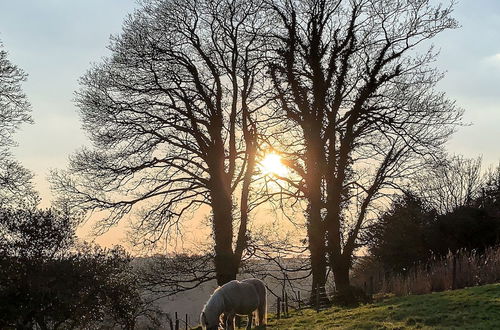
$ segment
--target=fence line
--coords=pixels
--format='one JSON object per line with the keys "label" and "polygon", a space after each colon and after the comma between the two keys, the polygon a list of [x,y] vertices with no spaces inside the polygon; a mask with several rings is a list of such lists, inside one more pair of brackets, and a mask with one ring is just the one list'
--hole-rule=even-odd
{"label": "fence line", "polygon": [[188,330],[190,327],[189,322],[189,318],[187,313],[186,312],[184,320],[178,319],[178,314],[179,313],[175,312],[175,317],[173,320],[170,316],[168,319],[170,330],[181,330],[181,325],[184,325],[185,330]]}
{"label": "fence line", "polygon": [[[307,308],[315,309],[318,312],[326,308],[330,307],[330,303],[331,297],[328,293],[325,286],[317,286],[313,296],[313,291],[301,290],[293,290],[291,295],[285,289],[282,296],[276,297],[276,302],[273,306],[276,313],[276,317],[279,319],[284,317],[285,318],[290,316],[290,309],[298,311]],[[302,293],[306,291],[308,298],[304,299]]]}
{"label": "fence line", "polygon": [[459,250],[455,253],[450,253],[446,256],[441,258],[434,258],[426,263],[415,265],[402,274],[397,274],[385,272],[379,267],[371,270],[371,272],[365,272],[365,276],[355,280],[357,286],[362,287],[368,293],[392,293],[398,295],[421,294],[440,291],[457,289],[474,286],[500,282],[500,246],[485,249],[481,254],[476,251]]}

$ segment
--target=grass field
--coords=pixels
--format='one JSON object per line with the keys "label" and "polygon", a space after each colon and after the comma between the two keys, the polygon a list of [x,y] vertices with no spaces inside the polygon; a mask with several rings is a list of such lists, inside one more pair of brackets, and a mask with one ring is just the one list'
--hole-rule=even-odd
{"label": "grass field", "polygon": [[318,313],[313,310],[303,310],[292,313],[289,318],[277,320],[271,315],[268,328],[277,330],[306,329],[331,329],[335,328],[348,329],[500,329],[500,284],[493,284],[459,290],[413,296],[389,298],[377,303],[362,306],[355,308],[341,308],[335,307]]}

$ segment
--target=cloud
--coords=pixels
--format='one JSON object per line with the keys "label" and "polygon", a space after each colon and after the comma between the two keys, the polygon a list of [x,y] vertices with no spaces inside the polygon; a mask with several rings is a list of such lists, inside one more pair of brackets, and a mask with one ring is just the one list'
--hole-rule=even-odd
{"label": "cloud", "polygon": [[494,67],[500,69],[500,53],[498,53],[491,56],[486,57],[484,60],[485,64],[486,64],[491,67]]}

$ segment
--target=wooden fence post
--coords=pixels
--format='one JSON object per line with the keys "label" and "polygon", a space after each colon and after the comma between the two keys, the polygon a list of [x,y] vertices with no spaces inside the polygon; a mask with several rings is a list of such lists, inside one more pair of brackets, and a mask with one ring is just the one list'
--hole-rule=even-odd
{"label": "wooden fence post", "polygon": [[186,312],[185,317],[185,330],[188,330],[188,315]]}
{"label": "wooden fence post", "polygon": [[320,309],[320,305],[319,288],[320,288],[318,284],[316,287],[316,310],[319,314]]}
{"label": "wooden fence post", "polygon": [[457,263],[456,256],[457,255],[453,254],[452,273],[452,288],[450,289],[455,290],[457,287],[457,267]]}
{"label": "wooden fence post", "polygon": [[289,315],[289,310],[288,299],[288,295],[285,291],[285,309],[286,317],[290,316]]}
{"label": "wooden fence post", "polygon": [[241,317],[239,315],[235,315],[235,321],[236,325],[238,328],[241,327]]}
{"label": "wooden fence post", "polygon": [[301,292],[299,291],[297,292],[298,298],[298,309],[301,310]]}
{"label": "wooden fence post", "polygon": [[173,330],[174,330],[174,327],[172,319],[170,317],[169,321],[170,329]]}
{"label": "wooden fence post", "polygon": [[283,276],[282,293],[282,301],[286,300],[285,299],[286,285],[286,276],[285,272],[283,272]]}
{"label": "wooden fence post", "polygon": [[281,298],[279,297],[277,297],[277,319],[280,319],[281,317]]}

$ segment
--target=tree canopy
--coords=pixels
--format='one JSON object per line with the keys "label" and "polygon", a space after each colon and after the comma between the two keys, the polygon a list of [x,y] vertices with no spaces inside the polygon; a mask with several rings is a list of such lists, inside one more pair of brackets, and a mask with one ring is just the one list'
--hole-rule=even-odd
{"label": "tree canopy", "polygon": [[391,190],[398,189],[404,181],[428,160],[441,154],[444,144],[460,121],[462,111],[442,93],[433,88],[442,76],[432,65],[437,53],[431,47],[422,51],[422,45],[444,30],[455,28],[457,24],[451,16],[452,6],[434,5],[430,0],[408,1],[373,0],[369,1],[272,1],[271,6],[276,18],[274,58],[270,73],[278,103],[277,107],[289,122],[290,130],[295,130],[299,140],[283,139],[288,152],[290,165],[301,179],[291,184],[307,202],[309,248],[318,273],[319,286],[324,279],[327,252],[337,288],[341,290],[349,285],[349,270],[354,250],[359,246],[360,233],[376,212],[380,204]]}
{"label": "tree canopy", "polygon": [[[153,243],[182,232],[182,221],[201,205],[207,205],[211,211],[209,222],[214,244],[214,258],[217,280],[222,284],[235,277],[243,254],[247,247],[249,216],[256,202],[251,185],[262,140],[284,156],[295,177],[279,178],[290,184],[292,190],[284,195],[305,201],[308,243],[315,285],[324,286],[327,265],[332,268],[338,288],[348,287],[353,253],[360,244],[360,234],[377,213],[387,195],[397,189],[427,161],[440,155],[444,144],[461,120],[462,110],[434,87],[442,76],[432,65],[437,54],[432,47],[423,47],[436,35],[458,25],[451,16],[453,5],[434,5],[431,0],[405,1],[371,0],[342,1],[236,0],[201,1],[147,0],[125,21],[122,33],[112,38],[110,46],[111,56],[98,63],[82,78],[77,100],[84,127],[92,140],[92,147],[83,149],[72,156],[69,170],[53,175],[54,188],[83,211],[105,211],[99,228],[105,230],[130,213],[136,216],[134,229],[142,243]],[[283,134],[266,135],[268,125],[280,124]]]}
{"label": "tree canopy", "polygon": [[0,41],[0,207],[4,207],[22,204],[25,206],[30,205],[36,205],[38,198],[31,185],[32,174],[13,158],[11,152],[11,147],[17,145],[13,139],[13,135],[20,127],[24,123],[31,123],[32,121],[30,114],[31,110],[30,105],[23,91],[21,85],[26,79],[27,75],[19,68],[10,62],[7,51],[3,48],[3,44]]}
{"label": "tree canopy", "polygon": [[125,214],[134,213],[137,219],[134,224],[135,233],[141,243],[155,243],[182,233],[182,221],[201,205],[207,205],[212,213],[210,218],[218,280],[222,284],[235,277],[243,253],[246,248],[248,219],[253,206],[250,185],[255,168],[257,148],[257,113],[266,105],[262,50],[264,41],[259,37],[269,24],[263,17],[262,1],[169,1],[148,0],[126,20],[121,35],[113,37],[109,47],[112,55],[95,66],[82,78],[77,100],[84,127],[91,139],[93,147],[80,150],[72,157],[69,171],[56,174],[53,178],[54,188],[70,199],[72,204],[83,210],[103,210],[108,212],[99,224],[104,230],[117,223]]}

